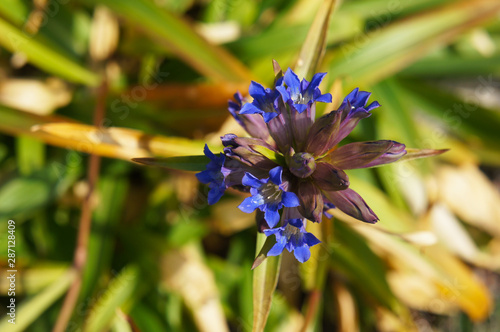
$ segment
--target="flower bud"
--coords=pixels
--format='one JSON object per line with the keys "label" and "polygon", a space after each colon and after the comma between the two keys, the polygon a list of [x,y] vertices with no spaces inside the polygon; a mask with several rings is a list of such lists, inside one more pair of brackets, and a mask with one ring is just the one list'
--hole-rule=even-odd
{"label": "flower bud", "polygon": [[294,154],[289,160],[289,168],[292,173],[296,176],[300,178],[305,178],[309,176],[314,172],[316,168],[316,164],[314,158],[310,153],[304,152],[300,152]]}

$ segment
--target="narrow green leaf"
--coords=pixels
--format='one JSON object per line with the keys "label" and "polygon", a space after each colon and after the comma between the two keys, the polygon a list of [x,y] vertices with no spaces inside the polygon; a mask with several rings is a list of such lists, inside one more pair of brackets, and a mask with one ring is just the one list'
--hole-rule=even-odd
{"label": "narrow green leaf", "polygon": [[25,1],[17,0],[4,0],[0,2],[0,14],[9,20],[13,23],[17,25],[21,25],[26,19],[29,12],[28,6]]}
{"label": "narrow green leaf", "polygon": [[[365,239],[349,227],[349,225],[337,220],[335,228],[335,245],[331,247],[331,263],[334,270],[346,275],[353,283],[357,291],[364,295],[375,299],[383,305],[389,308],[394,308],[397,302],[387,282],[386,271],[380,257],[377,256],[367,244]],[[363,256],[363,260],[358,258]]]}
{"label": "narrow green leaf", "polygon": [[229,53],[223,49],[209,43],[202,38],[183,20],[159,6],[152,1],[146,0],[104,0],[100,1],[92,0],[87,0],[87,2],[94,3],[99,3],[107,6],[138,27],[151,37],[160,40],[160,45],[165,47],[169,52],[173,51],[183,60],[201,73],[216,80],[237,81],[248,81],[252,78],[245,66]]}
{"label": "narrow green leaf", "polygon": [[201,171],[205,170],[209,160],[206,156],[202,155],[197,156],[186,156],[163,158],[133,158],[132,161],[142,164],[151,166],[155,166],[178,170],[193,171]]}
{"label": "narrow green leaf", "polygon": [[21,174],[26,176],[32,174],[36,170],[42,168],[44,163],[45,157],[45,145],[44,143],[27,136],[21,136],[16,139],[17,157],[19,170]]}
{"label": "narrow green leaf", "polygon": [[464,57],[447,54],[446,56],[436,58],[435,56],[426,58],[419,61],[406,68],[397,75],[404,77],[425,77],[429,78],[456,77],[462,77],[467,76],[476,78],[479,75],[500,75],[500,55],[495,55],[491,57],[476,56],[474,57]]}
{"label": "narrow green leaf", "polygon": [[371,34],[361,33],[354,38],[352,42],[340,46],[336,51],[331,62],[330,73],[330,80],[338,77],[345,78],[348,82],[349,87],[376,82],[391,75],[424,56],[437,47],[451,42],[464,32],[474,27],[485,24],[496,16],[500,10],[500,2],[487,0],[468,1],[454,2],[445,6],[431,10],[423,14],[419,14],[390,25],[386,28],[382,28]]}
{"label": "narrow green leaf", "polygon": [[0,322],[0,330],[14,332],[21,331],[25,331],[28,326],[32,323],[60,297],[61,297],[71,284],[76,276],[76,272],[72,269],[71,269],[42,291],[33,297],[24,300],[22,304],[18,307],[19,303],[16,302],[16,324],[12,324],[7,321],[12,317],[8,316],[3,318]]}
{"label": "narrow green leaf", "polygon": [[[500,114],[496,111],[487,109],[481,106],[478,100],[473,100],[465,101],[435,86],[422,81],[413,80],[409,81],[399,81],[413,104],[423,111],[429,114],[446,128],[451,131],[472,143],[473,142],[480,147],[487,147],[498,150],[500,146]],[[483,91],[495,91],[487,85],[492,80],[492,76],[480,76],[477,78],[476,95]],[[480,144],[477,144],[478,138],[480,139]]]}
{"label": "narrow green leaf", "polygon": [[98,75],[91,72],[40,42],[36,38],[24,33],[20,30],[0,18],[0,45],[14,53],[18,52],[23,53],[32,64],[49,73],[69,80],[76,83],[80,83],[92,86],[97,86],[100,80]]}
{"label": "narrow green leaf", "polygon": [[[262,262],[259,267],[254,270],[253,283],[253,332],[263,332],[270,312],[273,294],[277,285],[281,260],[281,255],[279,256],[273,256],[269,257]],[[267,237],[262,233],[257,234],[257,249],[263,246]]]}
{"label": "narrow green leaf", "polygon": [[320,63],[324,55],[326,47],[327,33],[331,15],[335,7],[336,0],[325,0],[319,9],[301,49],[295,68],[296,73],[299,77],[309,77],[314,74]]}
{"label": "narrow green leaf", "polygon": [[139,270],[136,266],[130,265],[125,267],[116,278],[112,280],[106,291],[99,299],[95,305],[91,310],[91,313],[86,322],[84,331],[101,331],[106,329],[114,318],[116,309],[123,305],[127,299],[131,296],[139,280]]}

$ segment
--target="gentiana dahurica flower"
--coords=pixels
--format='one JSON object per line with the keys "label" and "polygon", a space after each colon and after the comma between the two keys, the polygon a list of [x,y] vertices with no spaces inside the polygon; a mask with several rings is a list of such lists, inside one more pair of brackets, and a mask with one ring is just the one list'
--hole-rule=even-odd
{"label": "gentiana dahurica flower", "polygon": [[319,87],[326,73],[315,73],[310,83],[305,78],[301,81],[292,70],[288,69],[284,75],[280,72],[276,77],[273,89],[252,81],[248,92],[253,99],[250,103],[239,93],[234,94],[234,101],[229,102],[229,112],[251,137],[239,137],[233,134],[226,134],[221,138],[224,149],[222,154],[213,154],[206,146],[204,153],[210,160],[205,171],[197,174],[198,179],[210,187],[208,198],[209,205],[216,203],[229,186],[251,193],[238,207],[249,214],[258,209],[261,220],[267,224],[258,227],[268,236],[274,236],[276,241],[268,252],[268,256],[279,255],[285,248],[294,254],[298,261],[305,262],[310,258],[310,247],[319,243],[318,239],[306,230],[307,221],[320,222],[323,215],[330,216],[326,211],[335,207],[349,215],[366,223],[378,222],[378,217],[360,196],[349,187],[349,179],[344,170],[378,166],[396,161],[406,154],[405,145],[394,141],[385,140],[349,143],[338,147],[339,143],[353,130],[360,120],[369,117],[371,111],[380,106],[377,101],[367,104],[371,93],[355,89],[346,96],[339,108],[315,120],[316,102],[330,103],[333,99],[329,93],[322,94]]}

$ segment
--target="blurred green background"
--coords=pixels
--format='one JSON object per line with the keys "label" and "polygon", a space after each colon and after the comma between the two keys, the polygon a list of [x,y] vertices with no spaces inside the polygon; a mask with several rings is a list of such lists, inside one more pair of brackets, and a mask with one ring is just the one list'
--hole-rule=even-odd
{"label": "blurred green background", "polygon": [[[252,79],[270,86],[273,81],[272,58],[284,68],[293,67],[324,1],[212,0],[1,0],[0,5],[0,197],[1,331],[252,331],[253,310],[252,265],[256,250],[255,218],[236,209],[244,195],[232,191],[215,206],[206,206],[207,188],[198,183],[193,172],[141,166],[132,162],[130,158],[200,155],[206,141],[214,151],[221,151],[219,136],[226,133],[244,134],[226,112],[227,100],[238,90],[245,94]],[[350,0],[335,3],[326,38],[326,51],[318,71],[329,72],[321,90],[332,93],[335,102],[318,113],[337,108],[344,96],[355,87],[373,92],[372,99],[383,104],[370,119],[364,120],[347,140],[393,139],[413,148],[451,149],[440,157],[348,172],[352,184],[382,220],[376,225],[364,225],[334,210],[334,220],[312,225],[309,231],[321,231],[323,244],[314,248],[311,260],[301,266],[286,252],[283,257],[280,276],[265,331],[500,331],[500,20],[500,3],[496,0]],[[16,325],[7,323],[7,220],[16,222]]]}

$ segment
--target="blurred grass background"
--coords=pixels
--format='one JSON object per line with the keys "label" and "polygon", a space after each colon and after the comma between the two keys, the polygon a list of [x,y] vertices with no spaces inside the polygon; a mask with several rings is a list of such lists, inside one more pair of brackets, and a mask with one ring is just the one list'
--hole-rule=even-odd
{"label": "blurred grass background", "polygon": [[[206,206],[207,188],[199,184],[192,173],[139,166],[129,161],[135,157],[200,155],[205,141],[220,152],[220,133],[242,133],[226,111],[226,102],[236,90],[246,93],[251,79],[272,85],[272,58],[284,68],[293,66],[323,1],[213,0],[1,0],[0,7],[0,248],[7,248],[7,220],[16,221],[17,319],[15,327],[6,322],[7,284],[2,274],[0,331],[74,331],[252,331],[252,263],[255,256],[256,234],[253,217],[236,209],[243,196],[233,191],[215,206]],[[333,109],[354,86],[370,92],[383,105],[347,139],[356,140],[394,139],[414,148],[450,148],[442,157],[349,172],[353,188],[360,193],[382,220],[375,226],[358,223],[334,210],[334,220],[312,225],[310,232],[322,232],[323,245],[314,247],[312,259],[301,267],[285,252],[266,331],[500,331],[500,112],[500,3],[495,0],[454,1],[450,0],[338,0],[328,28],[325,57],[318,71],[329,72],[322,89],[334,95]],[[0,251],[2,271],[7,269],[7,249]],[[86,258],[74,254],[77,247],[88,253]]]}

